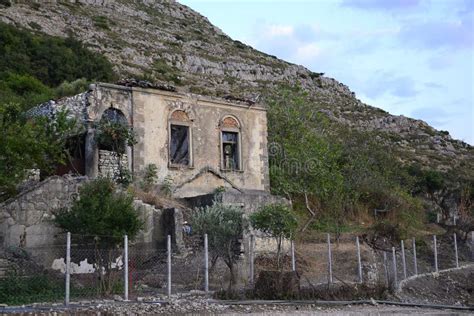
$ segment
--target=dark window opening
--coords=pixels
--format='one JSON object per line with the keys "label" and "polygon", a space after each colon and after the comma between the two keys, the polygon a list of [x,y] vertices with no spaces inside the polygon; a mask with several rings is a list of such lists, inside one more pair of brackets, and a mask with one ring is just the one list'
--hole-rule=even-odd
{"label": "dark window opening", "polygon": [[171,125],[170,153],[170,160],[171,164],[189,165],[190,161],[189,146],[189,127],[182,125]]}
{"label": "dark window opening", "polygon": [[68,138],[65,145],[66,145],[67,155],[65,160],[63,164],[58,164],[54,172],[55,175],[63,175],[69,173],[85,175],[85,134],[81,134]]}
{"label": "dark window opening", "polygon": [[223,161],[223,169],[230,170],[239,170],[239,164],[238,141],[238,132],[222,132],[222,139]]}

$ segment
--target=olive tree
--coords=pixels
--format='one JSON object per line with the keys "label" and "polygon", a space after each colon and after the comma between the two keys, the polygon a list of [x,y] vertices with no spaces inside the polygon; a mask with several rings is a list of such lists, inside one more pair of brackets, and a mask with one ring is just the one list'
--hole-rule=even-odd
{"label": "olive tree", "polygon": [[250,215],[250,222],[253,228],[261,231],[276,239],[277,245],[277,266],[279,270],[282,267],[281,262],[281,251],[283,239],[293,237],[297,227],[297,220],[288,207],[283,204],[271,204],[262,207],[254,213]]}
{"label": "olive tree", "polygon": [[228,289],[229,293],[232,290],[235,283],[235,265],[240,255],[240,242],[243,232],[246,228],[246,223],[243,217],[243,212],[239,209],[233,206],[224,205],[220,203],[214,203],[213,205],[195,209],[191,219],[191,224],[195,233],[202,235],[207,234],[208,238],[209,250],[214,262],[220,257],[229,269],[230,277]]}

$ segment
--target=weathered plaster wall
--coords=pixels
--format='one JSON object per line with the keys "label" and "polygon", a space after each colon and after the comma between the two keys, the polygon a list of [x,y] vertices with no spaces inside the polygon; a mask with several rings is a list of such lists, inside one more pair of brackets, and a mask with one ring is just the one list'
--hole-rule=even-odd
{"label": "weathered plaster wall", "polygon": [[[94,121],[99,120],[104,110],[110,107],[117,108],[123,112],[137,135],[137,143],[133,148],[132,168],[136,175],[149,164],[155,164],[158,168],[159,181],[163,181],[167,177],[171,177],[176,190],[174,195],[178,197],[184,197],[210,193],[221,186],[250,190],[269,190],[267,142],[267,123],[265,110],[257,105],[248,106],[201,98],[195,95],[189,95],[174,93],[153,89],[131,88],[106,84],[98,84],[93,91],[89,100],[89,120]],[[192,166],[178,168],[169,166],[169,118],[172,112],[177,109],[185,111],[191,119],[191,136]],[[220,135],[219,123],[225,115],[231,115],[237,118],[241,125],[241,148],[242,170],[238,171],[225,171],[221,170]]]}

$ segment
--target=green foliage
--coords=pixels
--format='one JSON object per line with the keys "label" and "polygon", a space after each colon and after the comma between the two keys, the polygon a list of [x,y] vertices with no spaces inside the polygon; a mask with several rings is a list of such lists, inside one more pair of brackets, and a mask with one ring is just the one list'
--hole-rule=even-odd
{"label": "green foliage", "polygon": [[15,305],[25,304],[43,301],[58,301],[64,298],[64,292],[63,281],[57,279],[55,280],[48,276],[39,274],[39,275],[26,277],[14,275],[8,275],[0,279],[0,304]]}
{"label": "green foliage", "polygon": [[179,75],[180,74],[179,69],[173,66],[168,65],[165,61],[161,59],[156,59],[158,60],[155,60],[152,66],[152,70],[156,73],[156,77],[160,79],[173,82],[176,84],[180,84],[182,83],[181,79]]}
{"label": "green foliage", "polygon": [[109,25],[109,21],[107,17],[105,16],[96,16],[92,18],[93,22],[94,22],[94,26],[107,30],[108,30],[110,29]]}
{"label": "green foliage", "polygon": [[57,164],[65,162],[67,157],[65,146],[69,135],[78,133],[77,126],[75,122],[68,119],[65,111],[58,113],[55,117],[50,119],[45,117],[33,118],[27,118],[18,104],[0,104],[0,132],[2,136],[0,139],[0,200],[3,200],[15,194],[17,187],[28,175],[28,169],[32,169],[37,168],[46,173],[50,172]]}
{"label": "green foliage", "polygon": [[295,217],[287,206],[283,204],[272,204],[264,206],[250,215],[250,222],[253,228],[261,231],[277,239],[286,238],[293,238],[297,227],[297,221]]}
{"label": "green foliage", "polygon": [[340,155],[340,147],[323,131],[328,125],[327,121],[309,101],[306,93],[299,89],[289,90],[281,90],[276,97],[269,102],[268,118],[270,122],[269,127],[269,143],[276,148],[270,148],[270,174],[272,189],[275,193],[287,196],[310,193],[322,200],[327,201],[338,196],[342,188],[342,175],[338,170],[338,163]]}
{"label": "green foliage", "polygon": [[443,174],[438,171],[430,169],[422,169],[420,165],[416,164],[412,164],[407,168],[407,172],[414,178],[413,193],[427,193],[432,194],[438,191],[443,189],[446,185]]}
{"label": "green foliage", "polygon": [[62,82],[55,90],[55,95],[60,98],[63,97],[75,95],[83,92],[88,90],[90,82],[90,81],[84,78],[80,78],[82,79],[78,79],[71,82],[67,81]]}
{"label": "green foliage", "polygon": [[[311,216],[302,229],[309,227],[316,229],[328,229],[337,233],[350,228],[349,221],[364,214],[373,214],[373,209],[388,209],[394,214],[392,220],[401,220],[408,229],[413,230],[423,218],[420,214],[419,199],[409,196],[418,178],[413,176],[396,158],[390,147],[379,143],[376,132],[362,132],[347,128],[330,121],[323,115],[325,107],[317,103],[299,87],[282,86],[273,91],[268,103],[270,174],[272,192],[283,195],[292,200],[296,211]],[[438,175],[429,173],[423,176],[423,186],[433,189],[439,187],[440,183]],[[415,214],[416,218],[408,219],[410,214]]]}
{"label": "green foliage", "polygon": [[79,198],[74,201],[70,210],[64,209],[57,212],[55,221],[58,226],[66,231],[76,234],[86,236],[91,240],[106,247],[112,247],[121,243],[124,235],[128,235],[131,240],[137,235],[143,224],[133,206],[133,196],[123,192],[118,191],[113,181],[107,178],[98,178],[82,186],[79,191]]}
{"label": "green foliage", "polygon": [[165,177],[161,186],[161,192],[166,196],[170,197],[172,193],[173,189],[173,181],[172,177],[168,175],[168,176]]}
{"label": "green foliage", "polygon": [[142,190],[146,191],[144,192],[149,192],[153,187],[155,185],[158,178],[157,173],[157,166],[154,164],[148,164],[145,169],[144,171],[143,178],[140,184]]}
{"label": "green foliage", "polygon": [[0,89],[2,93],[0,97],[0,103],[15,102],[27,108],[55,97],[54,91],[50,89],[65,81],[72,82],[79,78],[90,80],[112,81],[115,77],[111,63],[104,57],[87,49],[79,42],[71,38],[66,39],[40,34],[33,34],[29,32],[4,23],[0,23],[0,73]]}
{"label": "green foliage", "polygon": [[132,146],[137,143],[136,136],[132,128],[123,122],[110,120],[106,119],[102,119],[96,126],[96,132],[95,137],[98,144],[105,149],[116,153],[116,160],[118,164],[118,173],[114,175],[114,180],[126,187],[132,182],[132,175],[130,171],[127,167],[122,165],[122,158],[126,150],[126,146]]}
{"label": "green foliage", "polygon": [[261,231],[276,239],[277,245],[277,265],[279,269],[281,265],[281,252],[282,242],[284,238],[293,238],[297,227],[297,220],[286,205],[280,204],[273,204],[271,205],[267,205],[261,208],[254,213],[250,215],[250,222],[253,228]]}
{"label": "green foliage", "polygon": [[113,263],[120,253],[118,248],[126,234],[132,241],[144,225],[133,205],[133,196],[124,192],[118,191],[113,181],[107,178],[98,178],[82,186],[79,190],[79,198],[74,201],[70,210],[63,209],[56,212],[55,222],[60,228],[77,235],[76,240],[87,245],[93,244],[95,249],[95,257],[90,259],[99,267],[97,271],[98,277],[98,292],[104,294],[109,294],[114,291],[116,275]]}
{"label": "green foliage", "polygon": [[239,209],[232,206],[227,206],[219,203],[215,203],[211,206],[195,209],[193,213],[190,221],[193,228],[193,232],[200,235],[208,234],[208,240],[209,250],[214,263],[218,258],[222,258],[229,270],[230,274],[229,291],[231,291],[235,281],[235,265],[240,255],[240,240],[247,225],[243,217],[243,212]]}
{"label": "green foliage", "polygon": [[71,38],[65,39],[43,35],[34,35],[28,32],[0,22],[0,53],[3,57],[0,61],[0,72],[11,72],[21,74],[27,74],[35,77],[46,85],[53,86],[57,85],[66,80],[72,81],[78,78],[82,78],[102,80],[111,80],[114,76],[111,64],[103,57],[86,49],[81,43]]}
{"label": "green foliage", "polygon": [[102,120],[96,124],[96,140],[100,145],[109,150],[119,153],[124,153],[126,149],[126,146],[133,146],[136,142],[136,136],[132,128],[125,124],[121,122],[117,122],[110,120]]}
{"label": "green foliage", "polygon": [[5,72],[0,78],[0,89],[2,92],[0,95],[0,104],[12,103],[16,103],[25,109],[53,98],[54,96],[54,91],[37,79],[27,74],[22,75],[9,72]]}

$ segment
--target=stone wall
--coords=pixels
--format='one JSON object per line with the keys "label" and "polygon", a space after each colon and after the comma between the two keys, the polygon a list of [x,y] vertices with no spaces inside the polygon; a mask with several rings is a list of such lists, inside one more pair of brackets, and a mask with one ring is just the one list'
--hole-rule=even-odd
{"label": "stone wall", "polygon": [[[87,177],[74,177],[66,176],[53,176],[29,188],[16,197],[0,204],[0,254],[4,249],[13,248],[21,248],[25,250],[39,263],[47,267],[52,267],[56,259],[61,259],[65,248],[65,233],[53,224],[54,211],[64,207],[70,206],[74,198],[78,197],[78,188],[87,181]],[[166,244],[166,234],[171,234],[178,250],[183,248],[182,233],[182,213],[178,210],[174,210],[168,220],[173,222],[171,227],[166,227],[164,211],[156,208],[139,200],[134,200],[134,206],[144,224],[142,229],[132,243],[138,247],[149,250],[164,248]]]}
{"label": "stone wall", "polygon": [[0,205],[0,244],[4,247],[10,246],[26,248],[32,248],[50,245],[55,243],[54,235],[61,231],[52,224],[53,212],[58,209],[69,206],[73,198],[77,195],[79,186],[88,178],[85,177],[53,176],[35,185],[14,198],[6,201]]}
{"label": "stone wall", "polygon": [[[99,175],[103,176],[108,177],[114,178],[115,175],[119,174],[119,159],[117,153],[111,151],[103,150],[99,150],[99,161],[98,165]],[[120,163],[122,167],[128,169],[128,159],[127,154],[123,154],[121,158]]]}

